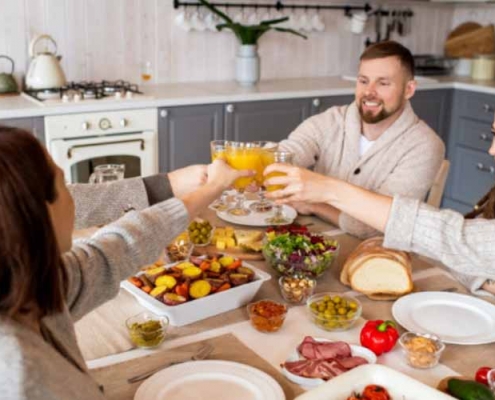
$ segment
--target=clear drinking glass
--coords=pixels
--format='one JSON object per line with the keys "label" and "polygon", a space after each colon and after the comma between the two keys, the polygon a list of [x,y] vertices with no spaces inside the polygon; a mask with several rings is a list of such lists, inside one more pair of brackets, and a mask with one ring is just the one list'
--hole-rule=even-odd
{"label": "clear drinking glass", "polygon": [[152,62],[150,61],[143,61],[141,65],[141,79],[143,83],[147,83],[147,82],[151,81],[153,75]]}
{"label": "clear drinking glass", "polygon": [[[226,161],[225,153],[227,141],[225,140],[215,140],[210,142],[211,156],[212,162],[218,159],[222,159]],[[226,211],[229,207],[229,203],[227,198],[228,196],[227,191],[223,191],[223,192],[219,199],[215,201],[212,205],[212,207],[219,211]]]}
{"label": "clear drinking glass", "polygon": [[270,211],[273,209],[273,203],[265,198],[266,189],[263,184],[264,180],[263,172],[265,167],[269,164],[273,162],[273,157],[269,153],[277,151],[278,147],[278,143],[269,141],[259,141],[254,143],[259,146],[260,150],[261,163],[260,166],[261,168],[257,170],[256,176],[255,178],[259,189],[258,194],[260,201],[255,202],[250,205],[250,209],[255,212],[262,213]]}
{"label": "clear drinking glass", "polygon": [[[265,153],[272,158],[271,159],[267,158],[266,160],[266,166],[275,163],[279,163],[292,164],[293,162],[294,155],[292,152],[282,151],[274,151],[276,152]],[[266,222],[273,225],[279,225],[288,224],[293,222],[285,216],[281,205],[275,205],[275,215],[272,217],[266,219]],[[267,191],[270,192],[283,189],[285,187],[281,185],[265,185]],[[277,176],[283,176],[286,174],[279,172],[273,172],[265,176],[265,180]]]}
{"label": "clear drinking glass", "polygon": [[115,181],[124,179],[125,168],[125,164],[102,164],[104,165],[99,165],[94,168],[94,171],[89,178],[89,183],[103,183]]}
{"label": "clear drinking glass", "polygon": [[[257,171],[262,168],[261,163],[260,150],[259,146],[255,143],[250,142],[246,143],[242,142],[228,142],[226,146],[226,152],[225,152],[227,163],[233,168],[237,170],[253,170]],[[246,188],[255,181],[255,177],[249,176],[236,179],[233,186],[237,193],[235,197],[236,203],[233,208],[228,209],[229,213],[236,216],[244,216],[248,215],[252,212],[244,206],[245,198],[244,192]]]}

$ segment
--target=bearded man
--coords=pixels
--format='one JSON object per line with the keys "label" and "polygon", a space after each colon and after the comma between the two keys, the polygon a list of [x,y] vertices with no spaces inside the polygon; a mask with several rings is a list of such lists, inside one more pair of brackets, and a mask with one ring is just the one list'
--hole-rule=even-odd
{"label": "bearded man", "polygon": [[[416,91],[414,76],[414,60],[409,50],[397,42],[387,41],[370,46],[361,55],[354,102],[346,106],[336,106],[306,120],[279,145],[282,150],[293,151],[295,164],[306,168],[313,167],[316,172],[335,177],[376,192],[388,195],[400,195],[424,200],[444,159],[445,147],[439,136],[415,115],[409,101]],[[377,231],[327,204],[297,204],[293,204],[300,214],[313,214],[339,227],[347,233],[363,238],[375,235]]]}

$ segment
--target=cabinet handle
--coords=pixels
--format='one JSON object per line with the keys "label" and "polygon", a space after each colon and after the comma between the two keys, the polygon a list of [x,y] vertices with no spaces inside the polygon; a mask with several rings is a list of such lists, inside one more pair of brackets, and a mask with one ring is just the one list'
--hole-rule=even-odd
{"label": "cabinet handle", "polygon": [[160,113],[160,117],[163,118],[167,118],[168,116],[168,111],[166,110],[161,110]]}
{"label": "cabinet handle", "polygon": [[481,163],[478,163],[476,167],[477,167],[477,169],[481,171],[488,172],[491,174],[495,174],[495,167],[491,166],[489,167],[485,166]]}
{"label": "cabinet handle", "polygon": [[491,142],[492,140],[490,136],[485,133],[481,133],[479,137],[482,141],[484,141]]}
{"label": "cabinet handle", "polygon": [[493,107],[492,107],[488,104],[485,103],[483,106],[483,108],[486,113],[491,112],[495,111],[494,110]]}
{"label": "cabinet handle", "polygon": [[227,114],[228,113],[233,113],[235,110],[235,108],[233,104],[228,104],[226,107]]}
{"label": "cabinet handle", "polygon": [[319,107],[321,103],[320,99],[316,98],[314,98],[312,103],[314,107]]}

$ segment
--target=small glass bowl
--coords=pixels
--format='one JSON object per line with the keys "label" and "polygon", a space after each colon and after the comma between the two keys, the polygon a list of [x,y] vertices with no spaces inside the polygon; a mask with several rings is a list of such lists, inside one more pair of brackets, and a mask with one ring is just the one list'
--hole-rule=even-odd
{"label": "small glass bowl", "polygon": [[166,246],[165,251],[165,255],[167,259],[168,263],[173,263],[187,260],[191,256],[193,249],[194,245],[191,241],[188,232],[184,231],[174,239],[171,243]]}
{"label": "small glass bowl", "polygon": [[167,317],[163,316],[158,316],[150,312],[142,312],[131,317],[126,320],[126,324],[131,340],[137,347],[146,348],[152,348],[161,344],[164,340],[166,331],[169,325],[169,321]]}
{"label": "small glass bowl", "polygon": [[288,309],[286,305],[272,300],[265,299],[249,304],[247,308],[251,323],[256,330],[267,333],[278,331],[283,325]]}
{"label": "small glass bowl", "polygon": [[312,278],[308,276],[300,275],[294,275],[290,276],[281,276],[279,279],[279,285],[282,296],[286,302],[294,304],[301,304],[306,302],[308,298],[312,295],[316,286],[316,279]]}
{"label": "small glass bowl", "polygon": [[434,367],[438,364],[442,353],[444,351],[445,347],[444,343],[436,336],[428,334],[405,332],[399,339],[399,343],[406,358],[408,364],[416,368],[425,369]]}
{"label": "small glass bowl", "polygon": [[360,318],[362,310],[362,305],[357,299],[351,296],[342,295],[341,293],[324,292],[313,295],[307,299],[307,308],[313,322],[319,327],[328,331],[344,331],[350,329],[356,322]]}
{"label": "small glass bowl", "polygon": [[[190,223],[188,227],[188,232],[190,239],[194,246],[201,247],[210,245],[215,229],[215,228],[209,221],[197,218]],[[206,222],[208,222],[211,228],[209,232],[207,233],[200,231],[204,228],[197,229],[193,229],[195,224],[202,224]],[[197,238],[196,240],[197,235],[204,239],[197,243]],[[197,231],[200,233],[195,233]]]}

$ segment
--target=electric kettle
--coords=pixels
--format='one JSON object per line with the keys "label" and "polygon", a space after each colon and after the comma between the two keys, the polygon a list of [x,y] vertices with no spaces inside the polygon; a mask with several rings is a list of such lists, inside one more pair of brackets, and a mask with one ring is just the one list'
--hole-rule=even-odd
{"label": "electric kettle", "polygon": [[3,58],[8,60],[11,64],[11,70],[10,74],[4,72],[0,74],[0,94],[9,93],[14,93],[18,92],[18,85],[13,76],[14,68],[14,61],[9,57],[5,55],[0,55],[0,59]]}
{"label": "electric kettle", "polygon": [[[29,54],[31,60],[26,77],[26,85],[28,89],[58,89],[66,84],[66,80],[65,75],[60,65],[59,61],[61,57],[60,55],[56,56],[57,50],[57,44],[51,36],[45,34],[34,37],[29,46]],[[37,52],[35,48],[38,42],[43,39],[51,41],[55,48],[54,52],[49,52],[45,46],[45,51],[41,52]]]}

